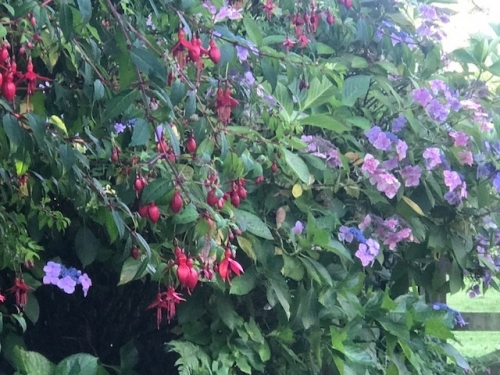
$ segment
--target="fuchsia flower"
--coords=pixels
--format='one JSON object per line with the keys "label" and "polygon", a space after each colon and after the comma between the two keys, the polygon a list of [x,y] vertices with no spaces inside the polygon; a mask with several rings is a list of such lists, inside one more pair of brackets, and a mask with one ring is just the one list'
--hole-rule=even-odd
{"label": "fuchsia flower", "polygon": [[7,292],[15,295],[16,305],[17,305],[23,309],[27,302],[27,294],[28,290],[33,289],[27,285],[24,280],[24,279],[16,277],[14,281],[14,285],[9,289],[8,288]]}
{"label": "fuchsia flower", "polygon": [[149,309],[156,308],[157,316],[157,328],[159,329],[161,322],[163,318],[163,310],[166,310],[166,314],[167,322],[170,323],[171,319],[175,316],[176,312],[176,305],[180,303],[181,301],[185,301],[180,294],[176,293],[174,287],[169,286],[166,292],[157,293],[156,300],[146,308]]}
{"label": "fuchsia flower", "polygon": [[238,276],[242,273],[245,273],[242,267],[236,260],[232,259],[233,254],[230,248],[226,248],[224,259],[220,263],[218,268],[219,274],[223,281],[228,281],[229,283],[233,273]]}

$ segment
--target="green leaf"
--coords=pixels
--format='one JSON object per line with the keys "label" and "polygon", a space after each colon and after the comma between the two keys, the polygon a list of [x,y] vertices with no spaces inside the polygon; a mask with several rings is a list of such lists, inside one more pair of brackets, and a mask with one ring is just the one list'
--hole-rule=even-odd
{"label": "green leaf", "polygon": [[323,245],[322,247],[323,247],[327,250],[332,252],[336,254],[340,257],[352,261],[352,257],[351,254],[343,244],[338,241],[334,239],[330,239],[327,245]]}
{"label": "green leaf", "polygon": [[139,92],[135,89],[131,90],[128,90],[121,93],[113,98],[107,103],[105,112],[102,119],[102,122],[105,122],[109,120],[117,117],[122,114],[131,107],[131,106],[136,99]]}
{"label": "green leaf", "polygon": [[317,303],[318,297],[313,287],[306,291],[302,284],[301,284],[299,288],[299,303],[296,314],[297,318],[300,319],[302,325],[306,330],[310,328],[318,322]]}
{"label": "green leaf", "polygon": [[496,62],[487,68],[488,70],[488,71],[497,76],[500,76],[500,61],[498,61]]}
{"label": "green leaf", "polygon": [[142,119],[137,119],[134,125],[132,137],[131,142],[129,145],[131,147],[146,145],[151,137],[151,126],[146,120]]}
{"label": "green leaf", "polygon": [[305,162],[297,155],[286,149],[283,149],[283,153],[286,161],[288,165],[299,179],[306,184],[310,184],[310,175],[309,170]]}
{"label": "green leaf", "polygon": [[425,321],[425,334],[427,334],[443,340],[451,339],[454,337],[453,333],[449,330],[440,318],[430,318]]}
{"label": "green leaf", "polygon": [[236,222],[242,231],[246,230],[251,233],[259,237],[270,240],[274,239],[267,225],[257,216],[249,212],[238,209],[234,209],[234,214]]}
{"label": "green leaf", "polygon": [[455,347],[447,343],[443,343],[445,344],[442,344],[442,348],[447,355],[454,360],[456,364],[460,367],[465,370],[470,371],[470,367],[466,359],[459,353]]}
{"label": "green leaf", "polygon": [[130,257],[123,263],[120,275],[118,286],[123,285],[133,280],[140,275],[137,275],[142,267],[143,263],[140,259],[134,259]]}
{"label": "green leaf", "polygon": [[194,221],[200,217],[200,215],[194,204],[190,203],[190,204],[183,208],[179,213],[174,216],[172,221],[176,224],[186,224],[194,222]]}
{"label": "green leaf", "polygon": [[184,98],[187,92],[186,86],[185,85],[182,81],[178,80],[177,80],[172,84],[172,89],[170,95],[170,101],[173,107],[179,104]]}
{"label": "green leaf", "polygon": [[130,57],[133,63],[141,73],[152,75],[161,80],[161,81],[165,81],[166,77],[166,69],[150,51],[144,48],[140,48],[134,47],[130,52]]}
{"label": "green leaf", "polygon": [[143,190],[141,198],[141,202],[144,204],[148,204],[152,202],[156,202],[160,200],[160,198],[166,196],[168,192],[172,190],[172,184],[170,179],[163,178],[159,178],[149,182]]}
{"label": "green leaf", "polygon": [[329,101],[337,93],[337,89],[324,75],[321,81],[316,77],[309,82],[310,86],[308,91],[307,89],[307,96],[304,102],[300,104],[302,112],[303,111],[309,108],[317,107]]}
{"label": "green leaf", "polygon": [[318,115],[313,115],[300,119],[299,123],[303,126],[310,125],[339,133],[350,130],[350,128],[334,118],[332,115],[326,114],[316,114]]}
{"label": "green leaf", "polygon": [[269,279],[269,288],[274,294],[278,300],[284,311],[288,319],[289,319],[291,315],[290,308],[290,302],[291,298],[288,286],[285,279],[278,276]]}
{"label": "green leaf", "polygon": [[94,261],[97,255],[98,250],[100,247],[100,242],[94,235],[89,228],[85,227],[81,227],[78,231],[75,237],[75,247],[76,253],[81,262],[83,267],[85,267],[90,264]]}
{"label": "green leaf", "polygon": [[261,62],[261,66],[264,78],[267,82],[269,82],[271,89],[271,94],[275,91],[277,84],[278,73],[276,70],[267,60],[263,59]]}
{"label": "green leaf", "polygon": [[233,278],[229,294],[240,295],[245,295],[254,289],[257,281],[257,274],[254,267],[246,269],[244,274],[238,277]]}
{"label": "green leaf", "polygon": [[93,96],[94,101],[97,101],[103,98],[104,98],[105,92],[105,90],[101,80],[97,79],[94,82],[94,98]]}
{"label": "green leaf", "polygon": [[180,156],[180,150],[179,139],[173,128],[168,124],[164,124],[164,128],[166,128],[169,135],[170,143],[171,146],[176,156]]}
{"label": "green leaf", "polygon": [[38,301],[35,295],[31,290],[29,293],[28,291],[28,296],[26,305],[24,308],[24,312],[27,318],[35,325],[39,318],[40,309]]}
{"label": "green leaf", "polygon": [[258,47],[262,46],[263,39],[261,31],[260,32],[261,27],[258,25],[256,23],[253,19],[248,16],[244,16],[243,22],[245,27],[245,30],[250,40]]}
{"label": "green leaf", "polygon": [[235,47],[230,43],[222,43],[219,48],[221,53],[221,59],[218,65],[219,66],[223,66],[230,62],[234,59],[235,55]]}
{"label": "green leaf", "polygon": [[119,212],[116,210],[111,210],[111,215],[112,217],[120,238],[125,234],[125,224],[123,219]]}
{"label": "green leaf", "polygon": [[347,78],[344,82],[342,93],[342,103],[346,106],[353,106],[357,99],[367,94],[370,87],[371,76],[363,75],[358,75]]}
{"label": "green leaf", "polygon": [[83,25],[87,24],[89,22],[92,15],[92,7],[91,0],[77,0],[77,2],[80,13],[82,19]]}
{"label": "green leaf", "polygon": [[10,144],[11,153],[15,152],[22,143],[23,141],[23,132],[16,118],[10,114],[6,113],[3,117],[3,127],[6,134],[9,140]]}
{"label": "green leaf", "polygon": [[345,118],[345,121],[352,124],[352,125],[362,129],[363,130],[368,130],[371,128],[371,124],[369,120],[363,117],[362,117],[354,116],[356,117],[351,117]]}
{"label": "green leaf", "polygon": [[59,152],[62,163],[66,169],[70,169],[77,161],[78,160],[75,152],[71,147],[70,145],[66,144],[61,144],[59,148]]}
{"label": "green leaf", "polygon": [[72,35],[74,31],[73,24],[73,16],[72,11],[69,5],[62,3],[59,9],[59,25],[64,36],[68,43],[71,39]]}
{"label": "green leaf", "polygon": [[80,353],[79,354],[75,354],[65,358],[57,366],[54,375],[96,375],[98,368],[98,358],[88,354]]}
{"label": "green leaf", "polygon": [[39,353],[31,351],[28,351],[18,346],[13,348],[12,357],[12,361],[14,366],[19,373],[26,375],[50,375],[54,374],[54,366],[49,360]]}
{"label": "green leaf", "polygon": [[139,353],[135,345],[133,340],[130,340],[124,345],[120,348],[120,370],[123,372],[131,370],[137,365],[139,358]]}

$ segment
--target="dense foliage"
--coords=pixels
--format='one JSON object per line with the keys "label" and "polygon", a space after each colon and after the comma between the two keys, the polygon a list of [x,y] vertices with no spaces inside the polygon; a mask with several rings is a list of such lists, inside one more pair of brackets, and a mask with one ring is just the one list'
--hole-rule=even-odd
{"label": "dense foliage", "polygon": [[0,192],[2,353],[1,366],[19,374],[218,374],[464,374],[470,367],[449,342],[454,324],[464,324],[459,314],[438,301],[440,293],[461,291],[466,277],[490,287],[500,261],[497,257],[500,178],[497,95],[492,86],[500,72],[497,46],[499,39],[475,38],[469,47],[445,56],[440,45],[448,15],[443,3],[385,0],[292,1],[104,0],[6,0],[0,6]]}

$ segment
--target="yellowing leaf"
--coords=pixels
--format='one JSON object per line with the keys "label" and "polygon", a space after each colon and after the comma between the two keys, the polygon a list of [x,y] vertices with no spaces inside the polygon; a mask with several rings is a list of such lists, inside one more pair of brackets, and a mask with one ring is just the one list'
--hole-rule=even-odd
{"label": "yellowing leaf", "polygon": [[256,256],[252,246],[252,243],[247,239],[243,237],[239,236],[237,238],[238,244],[243,251],[247,254],[247,256],[254,260],[256,260]]}
{"label": "yellowing leaf", "polygon": [[65,124],[61,118],[55,115],[54,115],[50,117],[49,122],[51,124],[55,126],[67,136],[68,136],[67,128],[66,128]]}
{"label": "yellowing leaf", "polygon": [[286,210],[284,207],[280,207],[276,212],[276,224],[278,229],[281,228],[282,223],[285,221],[286,217]]}
{"label": "yellowing leaf", "polygon": [[350,163],[356,165],[358,165],[363,162],[363,160],[358,153],[352,152],[348,152],[344,154],[349,160]]}
{"label": "yellowing leaf", "polygon": [[416,213],[421,216],[425,216],[424,212],[422,210],[415,202],[408,198],[404,196],[402,198]]}
{"label": "yellowing leaf", "polygon": [[303,192],[303,190],[300,184],[295,184],[292,189],[292,196],[293,194],[294,198],[297,198],[301,196]]}

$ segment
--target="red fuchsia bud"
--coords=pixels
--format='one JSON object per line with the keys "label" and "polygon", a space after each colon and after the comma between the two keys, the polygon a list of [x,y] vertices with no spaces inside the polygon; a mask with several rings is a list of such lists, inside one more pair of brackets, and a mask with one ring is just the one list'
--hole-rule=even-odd
{"label": "red fuchsia bud", "polygon": [[222,198],[220,198],[217,203],[217,207],[218,209],[222,209],[226,201],[226,199]]}
{"label": "red fuchsia bud", "polygon": [[264,177],[265,176],[261,175],[257,177],[255,181],[256,184],[259,184],[263,182],[264,181]]}
{"label": "red fuchsia bud", "polygon": [[24,262],[24,267],[29,270],[29,269],[33,269],[35,266],[34,262],[31,260]]}
{"label": "red fuchsia bud", "polygon": [[205,220],[206,221],[208,225],[210,230],[212,230],[214,225],[214,223],[211,217],[206,217]]}
{"label": "red fuchsia bud", "polygon": [[221,57],[221,53],[218,47],[213,39],[209,41],[209,49],[208,53],[209,57],[216,66],[220,61]]}
{"label": "red fuchsia bud", "polygon": [[188,290],[188,293],[191,294],[191,293],[195,288],[198,282],[198,278],[199,278],[198,272],[194,269],[193,264],[191,259],[187,259],[187,264],[189,268],[189,273],[186,285]]}
{"label": "red fuchsia bud", "polygon": [[130,256],[135,260],[137,260],[139,257],[139,249],[135,246],[131,248],[130,252]]}
{"label": "red fuchsia bud", "polygon": [[36,26],[37,23],[35,17],[31,16],[29,19],[29,20],[33,27],[37,27]]}
{"label": "red fuchsia bud", "polygon": [[331,10],[328,10],[326,16],[326,23],[327,21],[328,25],[332,26],[333,25],[335,21],[335,17],[334,16],[330,11]]}
{"label": "red fuchsia bud", "polygon": [[190,154],[194,154],[196,152],[197,146],[196,142],[193,136],[191,134],[190,136],[186,141],[185,145],[186,149]]}
{"label": "red fuchsia bud", "polygon": [[0,74],[0,86],[2,86],[3,80],[3,76],[1,72]]}
{"label": "red fuchsia bud", "polygon": [[278,167],[275,160],[274,162],[273,160],[273,163],[271,167],[271,169],[272,173],[276,173],[278,169]]}
{"label": "red fuchsia bud", "polygon": [[228,236],[229,241],[232,241],[230,242],[234,241],[234,237],[235,238],[233,233],[230,229],[229,231]]}
{"label": "red fuchsia bud", "polygon": [[231,203],[236,209],[240,204],[240,198],[237,192],[233,192],[231,195]]}
{"label": "red fuchsia bud", "polygon": [[111,159],[115,164],[119,159],[119,155],[116,151],[115,149],[112,153]]}
{"label": "red fuchsia bud", "polygon": [[345,7],[349,10],[352,6],[352,0],[344,0],[344,3]]}
{"label": "red fuchsia bud", "polygon": [[149,216],[149,206],[147,205],[142,206],[144,205],[139,204],[138,212],[140,216],[144,218]]}
{"label": "red fuchsia bud", "polygon": [[16,88],[15,84],[11,81],[8,81],[8,80],[2,84],[2,94],[8,102],[9,101],[13,101],[14,97],[15,99],[16,92]]}
{"label": "red fuchsia bud", "polygon": [[173,212],[176,213],[180,212],[183,206],[183,199],[178,190],[176,190],[170,202],[170,206]]}
{"label": "red fuchsia bud", "polygon": [[216,195],[216,191],[217,190],[213,189],[207,193],[207,197],[206,201],[209,206],[213,207],[218,204],[219,199]]}
{"label": "red fuchsia bud", "polygon": [[247,195],[247,193],[246,189],[242,186],[240,185],[238,190],[238,194],[239,198],[243,200],[246,199]]}
{"label": "red fuchsia bud", "polygon": [[240,185],[245,186],[246,184],[246,180],[244,178],[240,178],[238,181]]}
{"label": "red fuchsia bud", "polygon": [[21,56],[25,54],[25,48],[26,47],[22,46],[18,49],[20,50],[18,52],[20,56],[21,54]]}
{"label": "red fuchsia bud", "polygon": [[3,65],[8,58],[10,57],[9,54],[9,53],[5,45],[3,45],[0,50],[0,65]]}
{"label": "red fuchsia bud", "polygon": [[136,178],[134,182],[134,188],[138,194],[140,192],[143,190],[144,186],[142,179],[139,175],[136,175]]}
{"label": "red fuchsia bud", "polygon": [[148,210],[148,215],[150,219],[153,223],[157,223],[159,221],[160,215],[160,211],[158,207],[156,206],[154,202],[152,203],[150,203]]}
{"label": "red fuchsia bud", "polygon": [[238,228],[236,230],[235,228],[235,232],[236,236],[241,236],[242,234],[241,230]]}
{"label": "red fuchsia bud", "polygon": [[190,267],[186,264],[186,260],[180,262],[177,269],[177,277],[182,287],[186,287],[187,285],[190,274]]}

